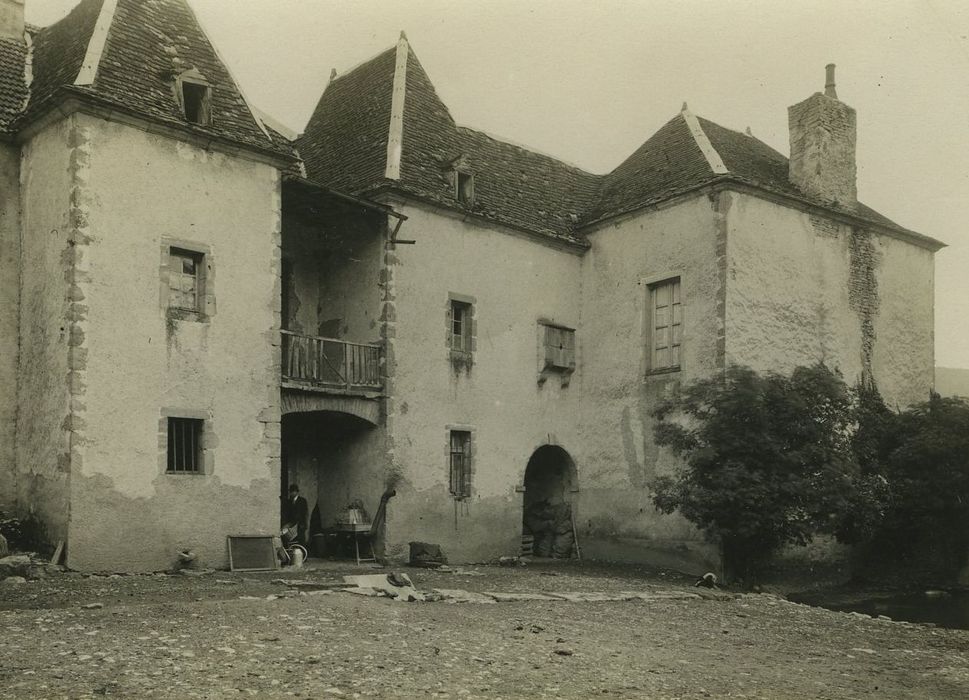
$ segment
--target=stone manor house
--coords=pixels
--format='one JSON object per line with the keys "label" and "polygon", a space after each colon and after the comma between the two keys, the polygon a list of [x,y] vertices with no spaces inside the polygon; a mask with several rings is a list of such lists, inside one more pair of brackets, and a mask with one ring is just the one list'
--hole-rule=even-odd
{"label": "stone manor house", "polygon": [[455,123],[405,36],[386,51],[329,81],[302,136],[291,134],[250,105],[184,0],[86,0],[49,28],[24,27],[23,0],[0,1],[0,509],[39,517],[74,569],[154,570],[171,567],[180,549],[192,548],[206,567],[227,564],[226,535],[277,532],[281,492],[297,482],[324,530],[355,504],[371,518],[384,494],[390,495],[378,545],[390,559],[403,559],[412,540],[439,543],[453,561],[480,561],[520,551],[524,510],[535,503],[570,504],[583,555],[695,568],[713,566],[716,553],[684,519],[656,512],[650,484],[677,464],[652,441],[651,407],[678,386],[735,363],[782,371],[822,360],[850,381],[874,380],[892,405],[923,400],[933,383],[933,256],[942,244],[891,221],[856,200],[856,112],[837,97],[832,66],[826,86],[789,109],[790,159],[757,139],[694,115],[685,106],[612,172],[599,176]]}

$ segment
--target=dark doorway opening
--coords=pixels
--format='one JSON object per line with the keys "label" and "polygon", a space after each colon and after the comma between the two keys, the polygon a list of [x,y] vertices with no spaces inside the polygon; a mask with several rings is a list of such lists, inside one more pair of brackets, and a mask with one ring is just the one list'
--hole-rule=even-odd
{"label": "dark doorway opening", "polygon": [[353,550],[358,538],[369,551],[373,536],[370,531],[385,489],[384,448],[381,432],[371,423],[354,415],[333,411],[311,411],[283,415],[282,423],[280,497],[285,498],[290,484],[298,484],[301,495],[307,499],[309,515],[309,549],[312,556],[342,556],[346,537],[335,534],[347,531],[348,524],[355,539],[348,540]]}
{"label": "dark doorway opening", "polygon": [[566,558],[573,557],[575,551],[574,512],[578,487],[577,475],[574,462],[567,451],[558,446],[546,445],[535,451],[527,464],[524,480],[525,491],[523,505],[523,549],[527,550],[530,543],[533,555],[541,557]]}

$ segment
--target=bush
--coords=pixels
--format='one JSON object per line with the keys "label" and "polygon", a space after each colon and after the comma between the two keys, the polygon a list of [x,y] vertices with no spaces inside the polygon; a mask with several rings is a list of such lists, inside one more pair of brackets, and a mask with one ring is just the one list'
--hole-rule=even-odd
{"label": "bush", "polygon": [[839,376],[822,365],[796,368],[789,377],[774,373],[759,374],[747,367],[729,367],[722,376],[695,382],[656,409],[655,440],[686,460],[686,468],[674,477],[662,477],[654,483],[654,503],[663,513],[677,510],[721,545],[728,577],[750,581],[772,554],[785,545],[806,545],[816,534],[829,533],[847,541],[874,527],[879,520],[884,494],[878,474],[863,474],[854,451],[857,398]]}
{"label": "bush", "polygon": [[0,532],[7,541],[11,552],[33,552],[48,556],[53,550],[48,541],[46,528],[42,522],[32,514],[22,519],[8,515],[0,510]]}
{"label": "bush", "polygon": [[969,402],[963,399],[934,396],[929,401],[912,407],[896,415],[881,435],[877,450],[881,455],[880,471],[889,485],[888,507],[869,553],[890,566],[906,563],[924,578],[938,576],[952,577],[965,560],[969,546]]}

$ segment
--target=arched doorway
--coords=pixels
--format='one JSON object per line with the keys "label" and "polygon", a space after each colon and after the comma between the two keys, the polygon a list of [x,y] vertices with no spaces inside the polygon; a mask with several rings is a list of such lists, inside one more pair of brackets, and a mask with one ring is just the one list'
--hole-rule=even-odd
{"label": "arched doorway", "polygon": [[377,511],[385,486],[384,433],[372,423],[353,413],[326,410],[304,411],[283,414],[281,432],[280,502],[286,499],[289,485],[297,485],[308,506],[310,554],[323,555],[328,545],[323,533],[332,530],[350,507],[357,509],[365,522],[371,522]]}
{"label": "arched doorway", "polygon": [[525,490],[523,504],[523,543],[528,543],[530,537],[533,554],[540,557],[567,558],[574,556],[575,546],[573,515],[578,484],[575,464],[567,451],[555,445],[545,445],[536,450],[529,459],[525,472],[524,483]]}

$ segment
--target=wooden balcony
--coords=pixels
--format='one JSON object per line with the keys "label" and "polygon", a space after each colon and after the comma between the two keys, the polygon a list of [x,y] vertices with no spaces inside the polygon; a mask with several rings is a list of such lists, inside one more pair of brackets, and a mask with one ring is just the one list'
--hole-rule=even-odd
{"label": "wooden balcony", "polygon": [[375,344],[352,343],[334,339],[299,334],[282,330],[282,380],[285,385],[295,385],[301,387],[334,390],[347,393],[372,393],[383,390],[380,369],[381,347]]}

